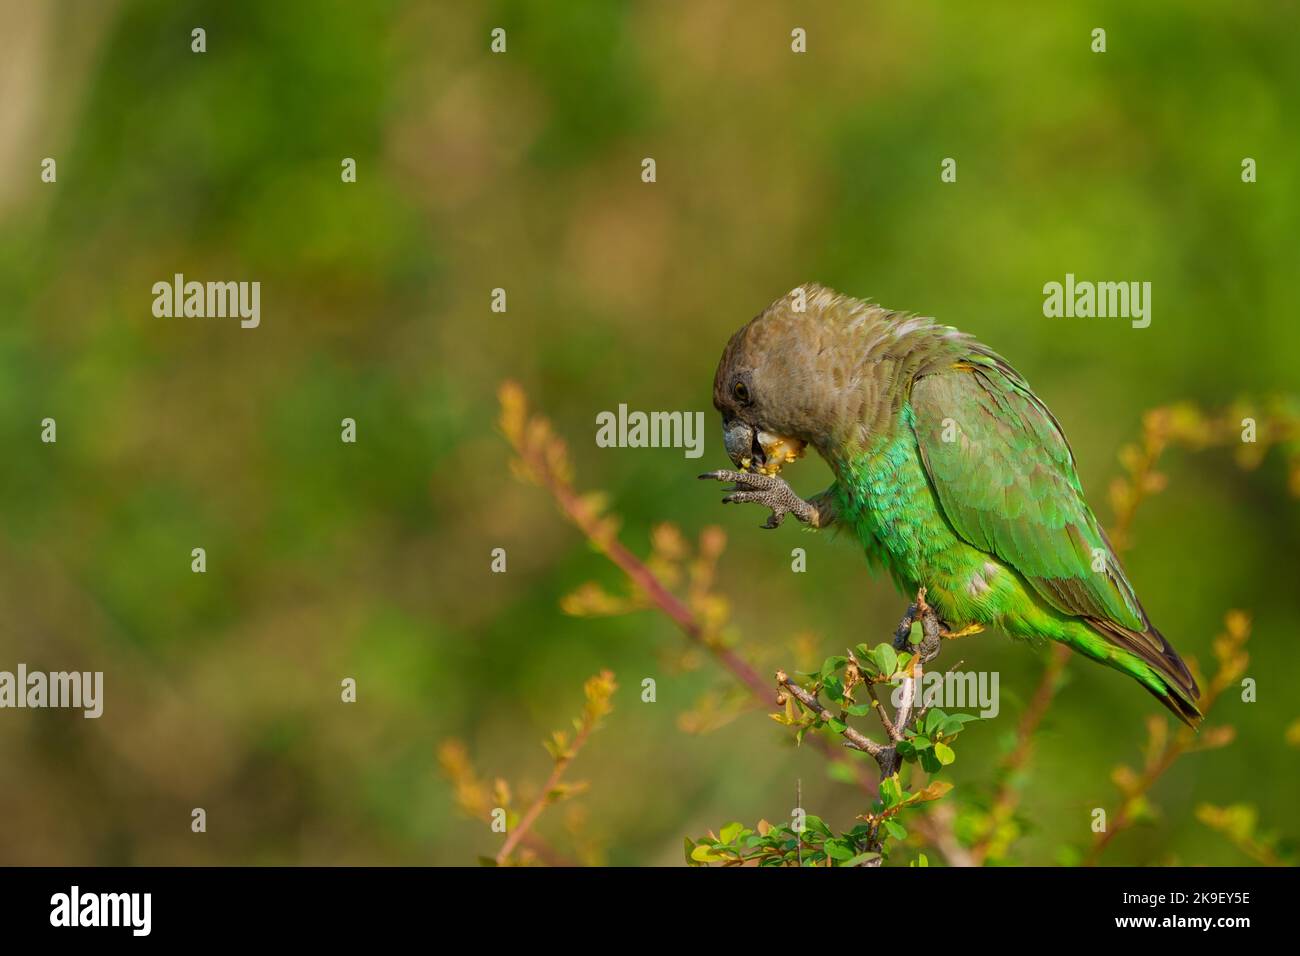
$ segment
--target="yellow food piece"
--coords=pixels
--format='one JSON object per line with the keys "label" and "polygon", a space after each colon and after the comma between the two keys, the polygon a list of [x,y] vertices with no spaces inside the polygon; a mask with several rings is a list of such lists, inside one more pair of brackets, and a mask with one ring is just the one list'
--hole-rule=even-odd
{"label": "yellow food piece", "polygon": [[759,441],[765,453],[766,461],[759,469],[760,473],[771,475],[777,475],[783,466],[802,457],[806,450],[806,443],[798,439],[760,433]]}

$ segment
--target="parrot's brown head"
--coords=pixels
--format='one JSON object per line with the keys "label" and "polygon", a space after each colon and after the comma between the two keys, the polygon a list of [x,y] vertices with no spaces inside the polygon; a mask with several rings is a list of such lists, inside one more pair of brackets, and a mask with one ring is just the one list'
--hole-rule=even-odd
{"label": "parrot's brown head", "polygon": [[845,413],[849,366],[857,363],[851,339],[835,305],[841,301],[856,303],[818,285],[804,285],[783,296],[732,336],[721,358],[714,380],[714,405],[722,415],[726,452],[738,468],[774,475],[785,464],[802,456],[809,443],[824,450],[836,437],[836,426]]}
{"label": "parrot's brown head", "polygon": [[722,413],[726,451],[737,467],[773,474],[811,445],[833,466],[896,424],[912,380],[933,368],[945,367],[979,346],[970,337],[928,318],[893,311],[815,284],[804,284],[779,299],[732,336],[720,360],[714,383],[714,405]]}

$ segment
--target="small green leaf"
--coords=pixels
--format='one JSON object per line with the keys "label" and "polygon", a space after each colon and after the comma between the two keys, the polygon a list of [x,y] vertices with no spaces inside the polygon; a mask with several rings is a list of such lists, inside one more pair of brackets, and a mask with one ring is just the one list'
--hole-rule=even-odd
{"label": "small green leaf", "polygon": [[805,818],[805,830],[822,834],[827,837],[833,836],[833,833],[829,826],[819,817],[814,815],[807,815]]}
{"label": "small green leaf", "polygon": [[846,861],[854,858],[854,848],[842,841],[838,840],[828,840],[824,845],[825,852],[830,858],[840,861]]}
{"label": "small green leaf", "polygon": [[820,674],[823,679],[833,674],[845,665],[848,661],[847,657],[836,655],[827,658],[823,663]]}
{"label": "small green leaf", "polygon": [[966,723],[979,720],[979,718],[969,714],[950,714],[942,723],[939,729],[942,734],[949,737],[955,736],[961,732]]}
{"label": "small green leaf", "polygon": [[913,621],[908,638],[908,643],[914,646],[922,643],[925,637],[924,629],[920,621]]}
{"label": "small green leaf", "polygon": [[824,689],[831,700],[838,701],[842,700],[844,696],[842,681],[837,677],[832,676],[826,678],[823,682]]}
{"label": "small green leaf", "polygon": [[897,656],[893,648],[888,644],[882,643],[875,648],[873,652],[874,659],[882,675],[889,675],[895,672],[897,665]]}
{"label": "small green leaf", "polygon": [[938,743],[934,745],[934,754],[939,763],[945,766],[952,764],[956,758],[955,752],[946,743]]}
{"label": "small green leaf", "polygon": [[902,800],[902,791],[899,777],[897,773],[882,779],[879,786],[879,793],[882,804],[887,809],[896,805]]}
{"label": "small green leaf", "polygon": [[719,834],[721,843],[726,844],[731,844],[739,837],[744,830],[744,825],[738,822],[734,822],[723,826]]}
{"label": "small green leaf", "polygon": [[699,844],[691,851],[690,858],[696,862],[703,863],[716,862],[722,858],[714,852],[712,847],[704,844]]}
{"label": "small green leaf", "polygon": [[874,852],[864,852],[855,856],[840,865],[850,867],[860,866],[868,862],[879,858],[881,854]]}
{"label": "small green leaf", "polygon": [[937,707],[927,712],[924,725],[924,730],[927,735],[933,735],[945,719],[947,719],[947,714],[942,710]]}
{"label": "small green leaf", "polygon": [[884,826],[887,832],[894,838],[898,840],[906,839],[907,835],[906,829],[900,824],[891,818],[884,821]]}

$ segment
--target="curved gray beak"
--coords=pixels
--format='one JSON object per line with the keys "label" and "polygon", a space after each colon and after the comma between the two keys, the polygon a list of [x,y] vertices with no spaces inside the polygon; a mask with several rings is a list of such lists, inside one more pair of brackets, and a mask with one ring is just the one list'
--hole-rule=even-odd
{"label": "curved gray beak", "polygon": [[771,475],[777,474],[785,464],[803,457],[807,443],[801,439],[773,434],[763,430],[757,430],[743,421],[734,419],[724,422],[724,444],[729,457],[741,471],[752,470]]}
{"label": "curved gray beak", "polygon": [[742,470],[746,469],[753,463],[755,433],[753,428],[739,419],[734,419],[729,422],[724,422],[724,443],[727,454],[735,465]]}

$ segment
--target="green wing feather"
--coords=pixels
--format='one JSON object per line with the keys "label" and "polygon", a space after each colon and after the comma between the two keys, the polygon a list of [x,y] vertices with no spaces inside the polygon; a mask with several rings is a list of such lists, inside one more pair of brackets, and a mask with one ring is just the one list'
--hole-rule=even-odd
{"label": "green wing feather", "polygon": [[[1019,375],[999,357],[976,346],[962,360],[919,376],[910,390],[915,429],[922,460],[948,520],[963,539],[1015,568],[1047,603],[1063,613],[1084,619],[1103,640],[1147,663],[1161,676],[1172,695],[1157,694],[1164,704],[1192,726],[1201,718],[1195,702],[1200,692],[1187,667],[1163,636],[1151,625],[1103,531],[1084,499],[1072,452],[1056,420]],[[944,420],[953,422],[952,441],[944,441]],[[1093,571],[1097,555],[1104,571]]]}
{"label": "green wing feather", "polygon": [[[996,358],[977,354],[943,371],[921,377],[913,384],[911,400],[915,418],[915,429],[923,461],[949,522],[963,539],[1017,569],[1047,602],[1067,615],[1108,620],[1123,628],[1144,631],[1148,626],[1138,600],[1082,492],[1071,451],[1054,417],[1013,370]],[[1104,572],[1093,571],[1095,552],[1104,563]],[[944,441],[944,421],[949,420],[951,441]]]}

